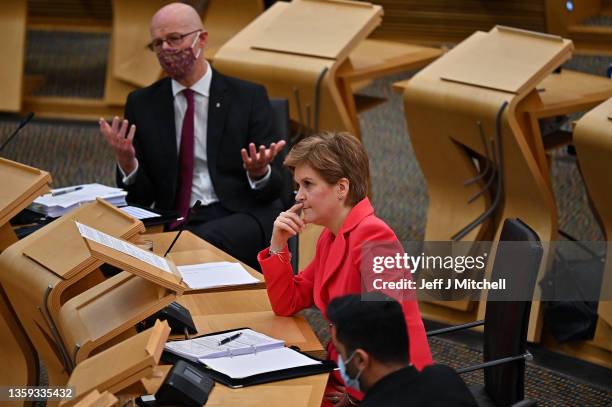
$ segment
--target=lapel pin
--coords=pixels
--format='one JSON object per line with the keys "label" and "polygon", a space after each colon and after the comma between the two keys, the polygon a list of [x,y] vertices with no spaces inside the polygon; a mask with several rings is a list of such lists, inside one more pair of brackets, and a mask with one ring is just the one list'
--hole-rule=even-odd
{"label": "lapel pin", "polygon": [[216,108],[220,108],[220,104],[218,101],[216,104]]}

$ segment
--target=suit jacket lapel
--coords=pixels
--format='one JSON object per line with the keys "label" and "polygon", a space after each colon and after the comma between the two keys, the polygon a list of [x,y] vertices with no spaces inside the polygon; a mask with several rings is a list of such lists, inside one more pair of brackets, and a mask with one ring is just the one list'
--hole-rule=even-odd
{"label": "suit jacket lapel", "polygon": [[231,94],[228,87],[224,76],[217,71],[213,69],[209,98],[207,125],[207,156],[208,166],[211,177],[214,183],[216,177],[217,160],[225,123],[231,98]]}
{"label": "suit jacket lapel", "polygon": [[[326,285],[332,276],[336,275],[336,272],[346,258],[345,254],[347,249],[347,243],[343,232],[340,232],[334,239],[330,246],[329,252],[323,266],[323,274],[322,287]],[[321,290],[322,292],[326,292],[326,290]]]}
{"label": "suit jacket lapel", "polygon": [[346,253],[349,249],[347,246],[347,240],[345,235],[350,233],[353,229],[357,227],[361,221],[374,212],[368,198],[366,197],[351,209],[333,242],[331,243],[328,255],[323,266],[324,268],[322,286],[326,284],[331,277],[335,275],[338,268],[340,267],[347,257]]}
{"label": "suit jacket lapel", "polygon": [[168,192],[172,193],[172,202],[174,199],[174,195],[176,188],[176,184],[178,173],[178,149],[176,139],[176,127],[174,115],[174,104],[172,92],[171,79],[166,77],[164,84],[159,88],[159,94],[156,98],[156,104],[159,110],[156,116],[157,126],[157,144],[159,148],[161,158],[169,170],[168,177],[172,184],[172,190]]}

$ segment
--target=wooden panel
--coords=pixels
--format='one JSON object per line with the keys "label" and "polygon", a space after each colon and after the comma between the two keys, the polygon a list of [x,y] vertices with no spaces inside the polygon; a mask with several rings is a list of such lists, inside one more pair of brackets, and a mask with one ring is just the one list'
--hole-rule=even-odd
{"label": "wooden panel", "polygon": [[27,4],[28,24],[32,23],[38,25],[50,26],[52,28],[76,28],[109,27],[112,19],[112,9],[110,0],[27,0]]}
{"label": "wooden panel", "polygon": [[0,42],[0,52],[2,55],[2,62],[0,62],[0,82],[2,85],[2,91],[0,94],[0,111],[18,112],[21,108],[23,74],[25,55],[26,11],[26,5],[25,0],[7,0],[2,2],[2,11],[0,14],[0,37],[3,39]]}
{"label": "wooden panel", "polygon": [[323,230],[323,227],[314,224],[310,224],[306,227],[305,231],[300,234],[299,239],[299,247],[298,251],[299,255],[299,263],[298,267],[300,271],[309,265],[316,253],[316,245],[319,238]]}
{"label": "wooden panel", "polygon": [[111,69],[114,78],[135,85],[142,87],[150,85],[160,77],[161,70],[154,52],[149,51],[146,47],[150,40],[149,24],[156,11],[166,4],[168,0],[120,0],[113,0],[113,21],[112,48],[113,55]]}
{"label": "wooden panel", "polygon": [[[36,353],[33,347],[16,316],[2,287],[0,285],[0,333],[0,355],[4,368],[0,370],[0,383],[4,386],[12,386],[16,387],[36,385],[38,378],[39,370],[38,361]],[[16,400],[12,402],[4,402],[9,406],[20,406],[24,405],[24,401],[20,400]]]}
{"label": "wooden panel", "polygon": [[448,68],[441,77],[441,79],[513,93],[523,93],[534,86],[543,71],[551,71],[557,66],[552,66],[548,61],[553,61],[560,48],[572,47],[570,41],[564,40],[560,37],[499,26],[491,30],[488,34],[476,33],[447,55]]}
{"label": "wooden panel", "polygon": [[0,158],[0,172],[1,176],[0,187],[0,226],[6,223],[20,211],[30,204],[35,198],[49,191],[48,183],[51,183],[51,175],[45,171],[16,162]]}
{"label": "wooden panel", "polygon": [[576,44],[577,49],[585,53],[590,53],[610,55],[612,51],[612,28],[604,25],[595,25],[584,23],[588,19],[602,15],[610,15],[612,9],[609,1],[596,0],[582,0],[573,2],[573,9],[569,10],[567,9],[565,0],[546,0],[546,16],[547,28],[549,32],[572,39]]}
{"label": "wooden panel", "polygon": [[[612,129],[612,100],[611,98],[582,117],[577,123],[574,132],[574,140],[576,147],[582,175],[587,188],[589,199],[596,213],[605,237],[609,242],[612,238],[612,184],[609,174],[611,169],[612,145],[612,140],[610,136]],[[599,319],[597,329],[593,343],[607,350],[612,351],[611,341],[612,333],[612,301],[601,301],[598,308]],[[600,299],[609,300],[612,289],[612,250],[608,243]]]}
{"label": "wooden panel", "polygon": [[[484,212],[490,204],[488,195],[482,196],[468,204],[472,196],[480,190],[481,185],[464,185],[464,181],[477,175],[472,161],[465,151],[470,150],[481,156],[486,156],[479,129],[486,134],[495,134],[497,124],[500,130],[499,137],[502,145],[504,178],[503,202],[491,222],[472,229],[462,240],[488,240],[488,226],[493,226],[497,240],[501,229],[500,219],[519,217],[532,227],[544,242],[554,240],[556,233],[556,208],[551,188],[539,169],[522,128],[521,121],[524,115],[518,108],[528,89],[541,81],[558,66],[570,57],[572,48],[569,41],[550,42],[548,58],[539,60],[537,65],[524,65],[519,73],[509,65],[505,66],[507,76],[515,80],[513,89],[521,93],[515,94],[500,91],[500,86],[483,85],[484,81],[491,84],[494,74],[489,72],[486,77],[478,78],[478,86],[466,85],[466,81],[445,81],[446,74],[458,72],[457,65],[473,59],[494,69],[500,67],[486,55],[485,59],[478,48],[466,46],[470,42],[478,43],[481,36],[496,37],[495,29],[486,34],[479,31],[419,72],[409,81],[404,94],[404,108],[408,129],[415,152],[428,185],[429,203],[425,240],[434,241],[451,239],[453,234]],[[533,302],[528,340],[537,341],[540,333],[540,303]],[[539,274],[543,274],[552,256],[545,252]],[[495,51],[500,59],[504,53],[512,53],[506,48],[500,47]],[[500,106],[508,102],[507,109],[497,123]],[[534,49],[538,47],[538,34],[532,33],[531,41],[536,43]],[[521,42],[512,42],[513,47],[531,47]],[[479,313],[484,312],[484,303],[480,303]],[[490,256],[489,265],[494,262]]]}
{"label": "wooden panel", "polygon": [[455,42],[462,40],[477,30],[487,31],[496,25],[504,25],[542,32],[546,30],[544,0],[465,0],[461,1],[445,0],[379,0],[375,3],[384,7],[385,16],[381,26],[372,36],[409,42],[414,41],[425,43]]}
{"label": "wooden panel", "polygon": [[203,19],[204,27],[209,33],[208,42],[204,51],[205,55],[208,60],[213,60],[216,53],[221,46],[246,26],[264,11],[263,0],[208,0],[206,10]]}
{"label": "wooden panel", "polygon": [[[362,32],[371,32],[371,25],[377,26],[382,16],[382,8],[366,3],[325,1],[317,0],[295,0],[290,7],[284,8],[267,27],[258,32],[251,44],[252,48],[285,53],[292,53],[317,57],[342,60],[358,39],[363,37]],[[343,19],[343,24],[336,24],[340,15]]]}
{"label": "wooden panel", "polygon": [[586,0],[574,1],[574,6],[572,11],[567,10],[566,5],[566,0],[545,0],[546,12],[546,21],[549,32],[559,35],[568,36],[570,26],[577,24],[590,17],[598,14],[601,8],[601,0]]}

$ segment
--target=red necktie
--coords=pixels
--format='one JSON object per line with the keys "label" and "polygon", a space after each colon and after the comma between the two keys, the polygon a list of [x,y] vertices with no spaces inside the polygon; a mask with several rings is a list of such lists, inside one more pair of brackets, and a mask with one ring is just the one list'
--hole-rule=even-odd
{"label": "red necktie", "polygon": [[194,159],[194,95],[192,89],[184,89],[182,92],[187,101],[187,109],[184,116],[182,127],[179,157],[178,186],[175,201],[175,206],[179,213],[183,218],[187,215],[190,205],[192,186],[193,181]]}

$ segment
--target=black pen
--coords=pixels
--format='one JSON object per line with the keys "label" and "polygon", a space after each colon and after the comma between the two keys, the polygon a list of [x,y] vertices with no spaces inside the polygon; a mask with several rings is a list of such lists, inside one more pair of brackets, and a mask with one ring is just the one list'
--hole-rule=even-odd
{"label": "black pen", "polygon": [[57,196],[66,194],[78,191],[83,189],[85,187],[81,186],[77,186],[77,187],[63,189],[58,191],[52,192],[52,196]]}
{"label": "black pen", "polygon": [[242,335],[242,332],[240,332],[236,334],[229,337],[225,338],[220,341],[219,342],[219,346],[226,344],[238,338]]}

